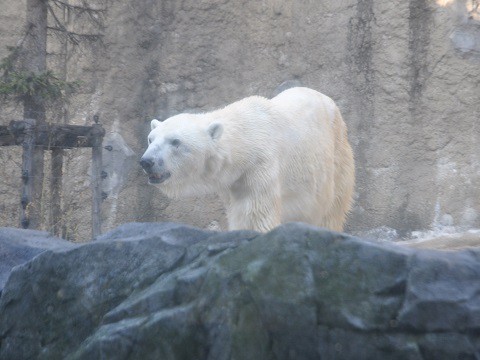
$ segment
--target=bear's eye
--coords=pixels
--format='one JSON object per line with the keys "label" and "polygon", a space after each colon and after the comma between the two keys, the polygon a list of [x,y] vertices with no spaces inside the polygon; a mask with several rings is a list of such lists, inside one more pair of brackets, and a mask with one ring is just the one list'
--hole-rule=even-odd
{"label": "bear's eye", "polygon": [[170,142],[171,145],[177,148],[180,146],[181,142],[179,139],[175,138],[173,139],[171,139]]}
{"label": "bear's eye", "polygon": [[152,141],[151,138],[148,138],[148,144],[151,144]]}

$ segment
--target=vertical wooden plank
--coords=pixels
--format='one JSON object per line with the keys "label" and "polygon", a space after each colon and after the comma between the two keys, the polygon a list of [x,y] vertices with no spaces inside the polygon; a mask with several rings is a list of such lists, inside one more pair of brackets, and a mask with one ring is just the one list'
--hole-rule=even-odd
{"label": "vertical wooden plank", "polygon": [[101,214],[102,192],[101,188],[102,154],[102,147],[103,137],[105,132],[101,125],[95,123],[92,127],[93,142],[92,151],[92,172],[91,176],[92,192],[92,239],[94,239],[101,234]]}
{"label": "vertical wooden plank", "polygon": [[[20,58],[23,70],[39,75],[47,70],[46,61],[47,54],[46,47],[47,41],[48,5],[46,0],[26,0],[26,21],[28,32],[24,40],[22,53]],[[32,183],[30,198],[31,203],[30,214],[29,228],[36,229],[40,228],[42,221],[42,205],[44,166],[44,148],[41,146],[35,146],[33,150],[33,165],[35,174],[30,177],[29,182]],[[45,104],[42,97],[35,94],[23,97],[24,115],[24,119],[36,119],[36,129],[45,124],[46,120],[45,113]]]}
{"label": "vertical wooden plank", "polygon": [[51,205],[50,224],[50,228],[52,233],[57,236],[61,236],[62,222],[61,198],[62,188],[63,164],[63,149],[59,147],[53,147],[51,155],[52,160],[51,169]]}
{"label": "vertical wooden plank", "polygon": [[32,202],[32,197],[34,193],[34,161],[35,139],[35,119],[25,119],[24,124],[24,137],[22,145],[23,149],[22,158],[22,183],[21,204],[22,210],[20,222],[21,222],[21,227],[25,229],[35,227],[39,219],[35,218],[39,211],[33,211],[36,204]]}

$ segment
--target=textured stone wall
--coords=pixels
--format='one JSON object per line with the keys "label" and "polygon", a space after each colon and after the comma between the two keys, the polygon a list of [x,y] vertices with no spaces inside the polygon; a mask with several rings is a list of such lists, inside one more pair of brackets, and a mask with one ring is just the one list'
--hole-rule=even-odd
{"label": "textured stone wall", "polygon": [[[110,165],[106,189],[111,193],[103,205],[105,229],[129,221],[181,221],[203,227],[225,227],[223,210],[215,197],[170,201],[149,185],[135,162],[145,148],[150,119],[155,117],[162,119],[182,111],[210,110],[250,95],[271,96],[282,82],[291,81],[314,88],[332,97],[338,104],[348,125],[357,163],[356,204],[348,223],[348,231],[360,231],[383,226],[394,228],[402,235],[411,231],[441,226],[478,227],[480,161],[478,118],[480,111],[480,18],[469,0],[414,0],[399,2],[384,0],[301,1],[287,0],[241,1],[215,0],[139,0],[125,2],[109,1],[103,42],[106,47],[86,44],[72,51],[67,65],[69,78],[83,80],[82,91],[73,98],[69,114],[71,123],[90,123],[94,114],[98,114],[118,152],[106,154]],[[77,226],[77,238],[87,238],[89,230],[88,152],[72,153],[65,169],[66,206],[75,205],[69,213],[69,223]],[[0,19],[1,45],[13,45],[21,36],[23,2],[0,1],[7,12]],[[17,199],[2,184],[1,195],[5,200],[6,213],[14,213]],[[2,215],[0,225],[14,225],[14,217]],[[60,61],[52,55],[49,62],[54,65]],[[10,120],[1,112],[2,123]],[[19,166],[6,159],[9,167]]]}

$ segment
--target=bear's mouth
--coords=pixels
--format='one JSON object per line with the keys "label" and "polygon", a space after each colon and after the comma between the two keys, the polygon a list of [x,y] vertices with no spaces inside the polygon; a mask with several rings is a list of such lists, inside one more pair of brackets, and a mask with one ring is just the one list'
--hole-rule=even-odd
{"label": "bear's mouth", "polygon": [[155,173],[148,174],[149,182],[151,184],[158,184],[162,183],[166,180],[171,176],[171,173],[169,172],[165,172],[161,174]]}

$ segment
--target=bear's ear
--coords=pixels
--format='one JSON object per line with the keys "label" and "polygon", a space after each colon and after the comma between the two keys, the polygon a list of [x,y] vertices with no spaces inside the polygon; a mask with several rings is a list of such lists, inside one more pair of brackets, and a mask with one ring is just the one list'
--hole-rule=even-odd
{"label": "bear's ear", "polygon": [[161,122],[156,119],[153,119],[151,122],[151,130],[155,129],[157,126],[161,124]]}
{"label": "bear's ear", "polygon": [[213,140],[218,140],[221,136],[223,132],[223,125],[219,123],[214,123],[210,124],[207,130],[210,136]]}

